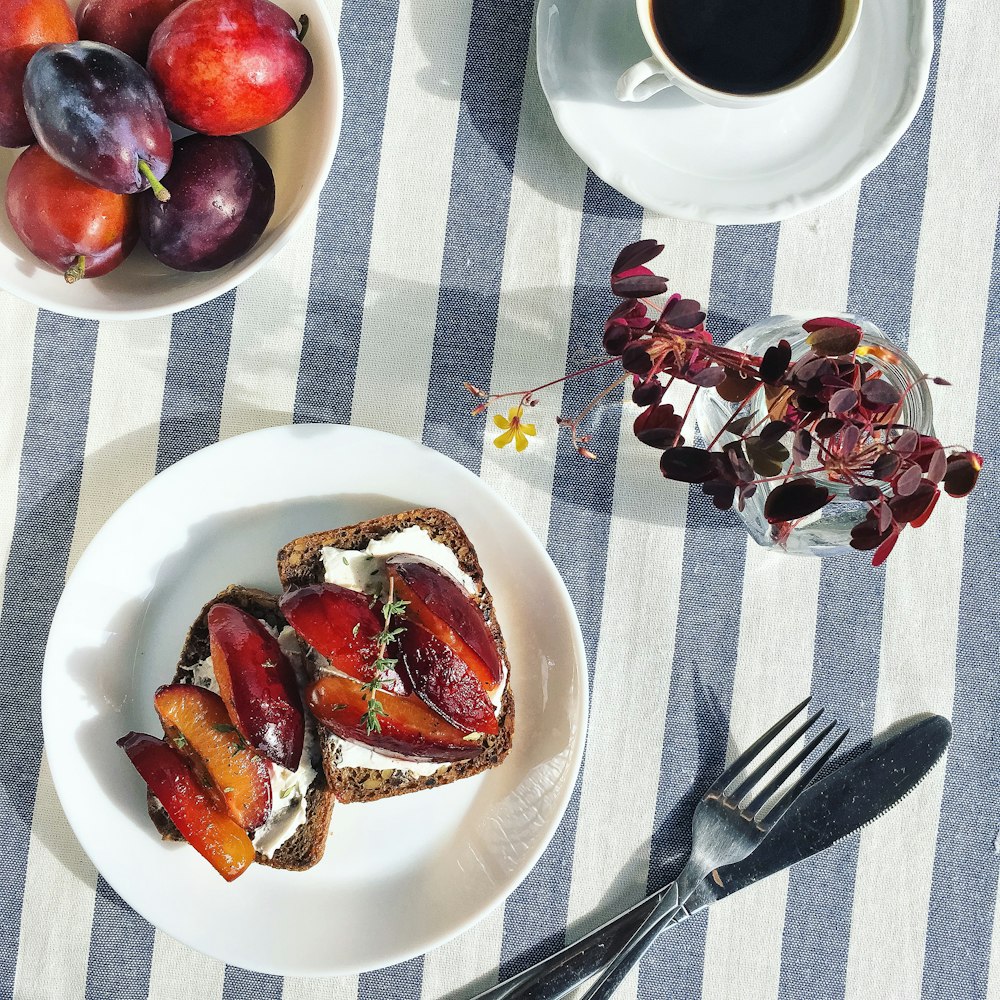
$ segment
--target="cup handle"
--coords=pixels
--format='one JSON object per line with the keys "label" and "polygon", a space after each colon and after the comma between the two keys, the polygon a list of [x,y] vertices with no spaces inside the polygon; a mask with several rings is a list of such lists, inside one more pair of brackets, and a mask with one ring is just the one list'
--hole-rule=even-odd
{"label": "cup handle", "polygon": [[628,102],[643,102],[655,94],[674,85],[667,75],[661,63],[655,57],[649,57],[632,66],[621,75],[616,84],[616,96],[619,101]]}

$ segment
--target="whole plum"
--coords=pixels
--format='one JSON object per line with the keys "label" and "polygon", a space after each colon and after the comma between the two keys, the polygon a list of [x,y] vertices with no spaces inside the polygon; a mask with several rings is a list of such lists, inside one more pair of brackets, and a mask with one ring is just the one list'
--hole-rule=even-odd
{"label": "whole plum", "polygon": [[172,136],[163,105],[149,76],[133,59],[106,44],[86,41],[44,46],[31,58],[24,79],[24,102],[35,137],[50,156],[92,184],[125,195],[152,188],[159,198],[169,197],[158,182],[170,167],[173,145]]}
{"label": "whole plum", "polygon": [[274,211],[275,193],[273,174],[265,158],[247,141],[239,137],[214,137],[191,135],[176,144],[172,168],[165,178],[172,196],[168,203],[159,202],[149,191],[140,196],[140,230],[143,241],[154,256],[168,266],[181,271],[204,271],[218,269],[242,257],[258,242]]}
{"label": "whole plum", "polygon": [[68,282],[101,276],[120,265],[135,246],[138,236],[135,199],[93,186],[48,156],[40,146],[32,145],[19,155],[9,174],[5,198],[7,215],[18,237],[35,256],[64,274]]}
{"label": "whole plum", "polygon": [[313,65],[310,53],[302,43],[294,20],[286,11],[267,0],[189,0],[165,19],[151,38],[147,68],[157,84],[171,119],[186,128],[208,135],[233,135],[248,132],[272,123],[288,112],[304,94],[312,79]]}
{"label": "whole plum", "polygon": [[26,68],[30,59],[41,46],[49,43],[70,42],[77,40],[76,26],[65,0],[3,0],[0,15],[0,146],[11,147],[25,146],[34,141],[24,106],[23,83]]}

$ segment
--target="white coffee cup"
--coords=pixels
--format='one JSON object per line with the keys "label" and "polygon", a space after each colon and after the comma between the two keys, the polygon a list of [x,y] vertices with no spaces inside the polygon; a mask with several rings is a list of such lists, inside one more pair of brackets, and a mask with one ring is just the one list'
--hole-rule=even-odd
{"label": "white coffee cup", "polygon": [[716,89],[701,83],[689,76],[672,59],[662,44],[653,20],[651,0],[636,0],[637,13],[644,36],[653,54],[632,66],[621,75],[616,86],[616,97],[622,102],[640,102],[667,88],[676,87],[699,102],[725,108],[742,108],[758,106],[789,94],[828,70],[841,55],[853,36],[861,14],[862,0],[844,0],[842,16],[837,32],[822,58],[799,77],[777,89],[760,93],[734,93]]}

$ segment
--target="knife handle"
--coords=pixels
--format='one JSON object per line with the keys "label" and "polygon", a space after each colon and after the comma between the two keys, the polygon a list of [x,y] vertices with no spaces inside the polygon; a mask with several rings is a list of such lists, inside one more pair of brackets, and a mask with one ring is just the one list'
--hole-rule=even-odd
{"label": "knife handle", "polygon": [[584,996],[582,1000],[609,1000],[632,969],[653,945],[664,929],[685,919],[690,915],[679,898],[678,882],[670,884],[663,899],[630,939],[622,946],[603,970],[597,981]]}
{"label": "knife handle", "polygon": [[471,1000],[559,1000],[606,966],[629,941],[651,915],[672,886],[667,887],[645,898],[626,911],[585,936],[531,967],[477,996]]}
{"label": "knife handle", "polygon": [[558,1000],[603,968],[625,944],[652,913],[662,896],[662,891],[648,897],[587,935],[511,978],[476,996],[472,1000]]}

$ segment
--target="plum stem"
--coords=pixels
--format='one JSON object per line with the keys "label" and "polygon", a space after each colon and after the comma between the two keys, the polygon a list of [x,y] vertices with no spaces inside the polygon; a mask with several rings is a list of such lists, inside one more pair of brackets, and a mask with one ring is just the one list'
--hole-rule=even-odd
{"label": "plum stem", "polygon": [[301,26],[300,30],[296,33],[297,38],[300,42],[304,41],[310,25],[310,21],[308,15],[302,14],[299,19],[299,22]]}
{"label": "plum stem", "polygon": [[86,263],[86,259],[84,255],[79,255],[74,263],[64,274],[65,279],[68,284],[72,284],[85,277]]}
{"label": "plum stem", "polygon": [[156,177],[149,164],[145,161],[140,159],[138,162],[138,168],[140,172],[147,180],[155,198],[161,202],[166,202],[170,200],[170,193],[160,182]]}

